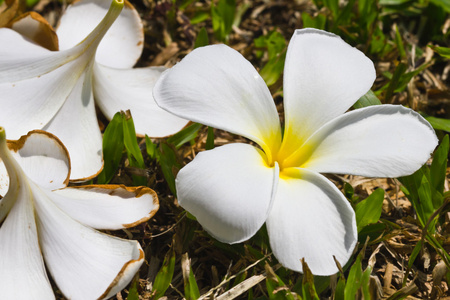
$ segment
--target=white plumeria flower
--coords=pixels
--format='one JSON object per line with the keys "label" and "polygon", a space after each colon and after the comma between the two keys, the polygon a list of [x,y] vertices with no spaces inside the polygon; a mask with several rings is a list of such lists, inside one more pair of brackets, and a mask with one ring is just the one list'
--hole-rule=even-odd
{"label": "white plumeria flower", "polygon": [[268,88],[253,66],[234,50],[224,45],[207,46],[193,51],[174,67],[163,74],[154,87],[154,98],[161,107],[181,117],[244,136],[258,144],[260,148],[241,143],[229,144],[201,153],[178,173],[176,182],[179,204],[196,217],[205,230],[222,242],[235,243],[249,239],[266,223],[272,250],[277,259],[287,268],[302,272],[301,258],[305,259],[313,273],[317,275],[328,275],[338,272],[333,256],[343,265],[348,261],[357,241],[357,231],[354,212],[343,194],[320,173],[341,173],[375,177],[395,177],[411,174],[426,162],[438,142],[431,125],[415,112],[402,106],[382,105],[363,108],[345,113],[351,105],[369,90],[375,78],[374,65],[363,53],[347,44],[337,36],[320,30],[305,29],[295,31],[288,48],[284,72],[284,98],[285,122],[283,134],[275,105]]}
{"label": "white plumeria flower", "polygon": [[0,106],[0,119],[7,130],[10,138],[16,139],[32,129],[41,129],[51,132],[59,137],[69,150],[73,166],[70,180],[85,180],[96,176],[102,168],[102,140],[95,113],[94,96],[97,104],[106,116],[111,119],[117,111],[131,109],[137,133],[141,135],[147,134],[153,137],[161,137],[174,134],[186,125],[188,121],[179,118],[159,108],[152,98],[153,84],[164,69],[160,67],[132,68],[141,55],[143,44],[143,25],[136,10],[129,3],[122,0],[88,0],[80,0],[69,6],[61,19],[57,32],[60,51],[50,51],[34,42],[30,38],[42,39],[42,33],[48,34],[49,25],[44,20],[31,17],[24,18],[11,26],[14,30],[6,28],[0,28]]}
{"label": "white plumeria flower", "polygon": [[3,222],[0,228],[0,282],[1,298],[25,300],[36,299],[55,299],[52,288],[46,273],[46,268],[61,291],[69,299],[105,299],[114,295],[127,285],[144,261],[144,252],[137,241],[120,239],[97,231],[92,228],[115,230],[134,226],[151,218],[159,208],[157,197],[153,190],[146,188],[128,188],[112,185],[95,185],[66,188],[69,179],[70,163],[67,150],[56,137],[44,131],[33,131],[16,141],[6,141],[4,128],[0,127],[0,223]]}

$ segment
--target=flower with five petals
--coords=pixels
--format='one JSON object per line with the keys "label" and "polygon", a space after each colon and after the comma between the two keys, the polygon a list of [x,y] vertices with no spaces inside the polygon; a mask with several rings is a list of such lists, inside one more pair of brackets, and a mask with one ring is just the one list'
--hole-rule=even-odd
{"label": "flower with five petals", "polygon": [[[162,137],[173,134],[185,126],[188,122],[162,110],[154,103],[152,96],[153,84],[165,68],[158,67],[132,68],[140,56],[143,48],[143,24],[137,12],[126,0],[80,0],[69,6],[61,18],[56,35],[46,38],[53,30],[45,20],[34,13],[27,16],[12,24],[12,29],[0,27],[0,106],[0,119],[10,138],[16,139],[31,130],[42,129],[57,135],[68,149],[73,166],[70,180],[85,180],[93,177],[99,173],[102,167],[102,140],[96,116],[94,99],[107,118],[111,119],[117,111],[130,109],[133,116],[137,133],[154,137]],[[51,41],[52,46],[59,39],[59,51],[51,51],[41,46],[43,40]]]}
{"label": "flower with five petals", "polygon": [[55,299],[46,268],[63,294],[69,299],[105,299],[114,295],[127,285],[144,261],[144,252],[137,241],[121,239],[100,232],[94,229],[117,230],[134,226],[146,221],[154,215],[160,206],[153,190],[144,187],[130,188],[114,185],[96,185],[73,187],[66,187],[69,180],[70,163],[67,151],[59,139],[47,132],[38,130],[29,133],[16,141],[6,141],[5,129],[0,127],[0,282],[1,298],[22,300],[37,299]]}
{"label": "flower with five petals", "polygon": [[357,231],[354,211],[344,196],[322,173],[340,173],[376,177],[396,177],[411,174],[426,162],[438,141],[430,124],[415,112],[405,107],[392,105],[378,105],[345,112],[370,89],[376,76],[373,64],[363,53],[347,44],[336,35],[315,29],[296,30],[288,46],[284,72],[284,131],[280,124],[277,111],[268,88],[253,66],[234,50],[224,45],[214,45],[196,49],[175,66],[163,74],[154,87],[154,98],[159,106],[178,116],[246,137],[256,143],[259,147],[241,143],[228,144],[199,154],[177,174],[176,184],[179,204],[194,215],[207,232],[222,242],[235,243],[247,240],[266,224],[272,250],[275,256],[286,268],[302,272],[301,258],[305,260],[315,275],[328,275],[338,272],[333,256],[343,265],[349,260],[357,240]]}

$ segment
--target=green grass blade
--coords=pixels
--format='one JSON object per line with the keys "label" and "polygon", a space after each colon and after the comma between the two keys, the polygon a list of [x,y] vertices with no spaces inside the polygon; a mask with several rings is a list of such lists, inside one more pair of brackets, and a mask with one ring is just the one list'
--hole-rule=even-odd
{"label": "green grass blade", "polygon": [[104,168],[98,177],[98,184],[105,184],[109,183],[118,169],[122,158],[124,148],[123,135],[123,112],[117,112],[114,116],[108,125],[104,132],[102,145],[103,151]]}
{"label": "green grass blade", "polygon": [[169,287],[173,277],[176,259],[175,255],[175,251],[172,249],[167,253],[162,266],[160,270],[159,270],[157,274],[153,285],[153,289],[155,292],[153,299],[155,300],[161,298],[165,293],[168,288]]}
{"label": "green grass blade", "polygon": [[383,201],[384,199],[384,189],[378,188],[368,197],[356,205],[355,210],[356,219],[358,231],[359,232],[366,226],[370,224],[376,223],[379,219],[381,215]]}

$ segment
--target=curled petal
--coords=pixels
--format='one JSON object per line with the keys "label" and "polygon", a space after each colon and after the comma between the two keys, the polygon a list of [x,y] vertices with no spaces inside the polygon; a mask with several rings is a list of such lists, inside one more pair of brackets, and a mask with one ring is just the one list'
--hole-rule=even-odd
{"label": "curled petal", "polygon": [[248,144],[228,144],[209,151],[199,153],[194,160],[183,168],[177,175],[176,184],[180,205],[196,217],[199,223],[213,236],[222,242],[237,243],[248,239],[255,234],[264,223],[270,209],[278,180],[278,166],[270,167],[266,164],[264,154],[258,149]]}
{"label": "curled petal", "polygon": [[339,36],[319,30],[309,28],[301,30],[296,30],[290,41],[287,53],[284,72],[284,103],[286,122],[284,151],[290,153],[303,144],[309,136],[321,126],[330,120],[342,114],[353,104],[370,89],[376,77],[374,65],[362,52],[344,42]]}
{"label": "curled petal", "polygon": [[320,275],[327,276],[338,272],[333,256],[343,265],[349,260],[357,241],[357,232],[354,212],[347,200],[337,188],[328,180],[320,174],[303,169],[289,168],[282,172],[275,201],[266,223],[271,247],[275,256],[283,266],[292,270],[302,272],[301,260],[303,257],[314,275]]}
{"label": "curled petal", "polygon": [[58,51],[58,38],[52,26],[42,16],[35,12],[28,12],[21,15],[16,19],[14,21],[11,27],[14,31],[18,32],[24,36],[25,36],[34,42],[47,49],[53,51]]}
{"label": "curled petal", "polygon": [[163,137],[174,134],[183,128],[188,122],[160,108],[155,102],[153,98],[152,91],[154,85],[165,68],[161,67],[154,67],[130,69],[115,69],[104,66],[100,64],[95,64],[94,69],[94,94],[97,104],[108,119],[112,119],[114,115],[118,111],[130,109],[137,134],[142,135],[146,135],[153,137]]}
{"label": "curled petal", "polygon": [[150,219],[155,214],[159,207],[159,203],[156,194],[152,189],[143,187],[128,187],[116,185],[91,185],[85,186],[72,187],[54,191],[52,199],[56,205],[74,219],[83,224],[93,228],[115,230],[124,228],[133,227]]}
{"label": "curled petal", "polygon": [[101,170],[103,166],[102,153],[102,139],[100,130],[98,126],[97,117],[95,111],[95,106],[93,98],[91,76],[92,68],[88,68],[87,72],[82,74],[64,104],[59,111],[54,117],[43,129],[52,133],[59,137],[69,151],[72,167],[70,176],[70,180],[77,181],[81,181],[89,179],[96,176]]}
{"label": "curled petal", "polygon": [[33,190],[36,201],[37,222],[39,230],[40,242],[47,267],[56,283],[65,296],[70,299],[103,299],[109,297],[126,286],[144,261],[144,253],[138,242],[121,239],[98,232],[75,221],[57,207],[52,200],[53,192],[35,186]]}
{"label": "curled petal", "polygon": [[39,130],[35,130],[30,132],[16,141],[9,141],[8,146],[13,156],[27,176],[29,178],[41,186],[51,189],[57,189],[67,186],[69,180],[70,168],[70,164],[69,155],[66,148],[57,137],[47,132]]}
{"label": "curled petal", "polygon": [[157,82],[153,91],[155,100],[160,107],[180,117],[247,137],[260,145],[269,156],[276,150],[281,140],[281,130],[277,111],[270,93],[264,81],[250,63],[236,51],[224,45],[213,45],[195,49],[179,63],[165,72]]}
{"label": "curled petal", "polygon": [[[125,1],[124,9],[106,34],[99,46],[96,57],[96,61],[107,66],[117,68],[131,68],[141,56],[144,38],[143,25],[138,13],[134,7],[127,1]],[[61,18],[57,31],[61,50],[68,49],[81,42],[85,37],[89,35],[105,16],[111,4],[111,0],[83,0],[75,2],[69,6]]]}
{"label": "curled petal", "polygon": [[325,125],[313,135],[304,148],[300,149],[298,154],[301,161],[307,158],[302,167],[321,172],[351,174],[372,177],[395,177],[409,175],[421,167],[429,158],[438,141],[434,131],[430,124],[418,114],[412,110],[398,105],[380,105],[355,110],[338,117]]}

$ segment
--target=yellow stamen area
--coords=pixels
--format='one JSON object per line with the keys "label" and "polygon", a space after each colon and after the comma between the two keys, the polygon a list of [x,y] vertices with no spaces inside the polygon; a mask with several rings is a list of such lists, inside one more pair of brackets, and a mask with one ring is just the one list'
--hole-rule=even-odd
{"label": "yellow stamen area", "polygon": [[310,142],[306,143],[302,141],[300,137],[287,133],[284,137],[282,141],[272,141],[272,146],[269,150],[263,147],[263,149],[266,155],[267,163],[267,167],[273,167],[277,161],[280,169],[280,176],[285,176],[290,177],[289,172],[285,174],[284,170],[291,168],[296,168],[303,167],[308,161],[310,157],[314,150],[315,146]]}

